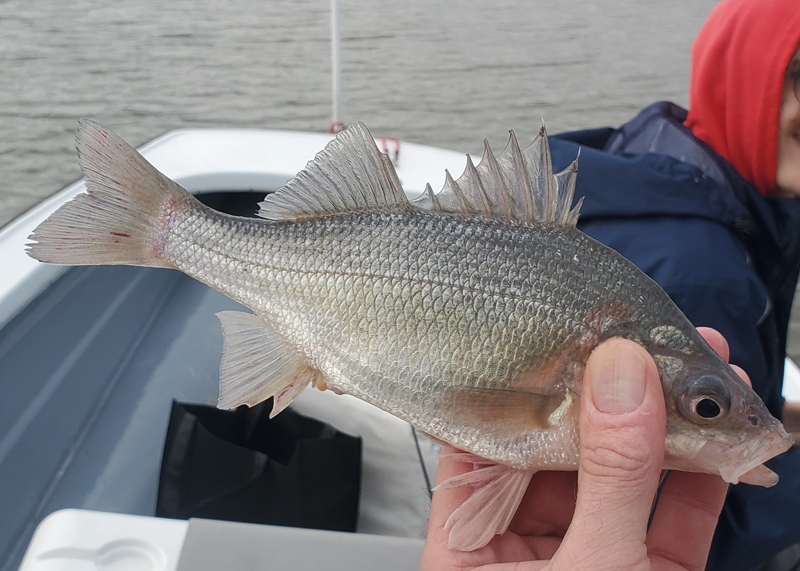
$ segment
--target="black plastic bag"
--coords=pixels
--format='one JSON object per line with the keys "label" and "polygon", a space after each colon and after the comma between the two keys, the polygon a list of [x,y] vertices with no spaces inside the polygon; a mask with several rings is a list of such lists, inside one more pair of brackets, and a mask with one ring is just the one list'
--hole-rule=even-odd
{"label": "black plastic bag", "polygon": [[300,415],[289,409],[270,420],[271,400],[251,408],[243,406],[234,411],[225,411],[209,406],[173,402],[162,462],[156,514],[162,517],[185,519],[192,517],[343,531],[356,531],[361,472],[361,439],[341,433],[325,423]]}

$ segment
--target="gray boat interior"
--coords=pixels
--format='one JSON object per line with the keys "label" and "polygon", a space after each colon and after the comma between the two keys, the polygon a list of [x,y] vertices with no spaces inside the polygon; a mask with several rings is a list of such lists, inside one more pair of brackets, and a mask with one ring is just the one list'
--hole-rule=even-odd
{"label": "gray boat interior", "polygon": [[[216,404],[222,334],[215,312],[242,308],[234,301],[175,270],[110,266],[70,268],[0,331],[0,483],[0,571],[16,570],[35,528],[44,517],[61,508],[76,508],[142,515],[154,515],[162,450],[172,401]],[[235,214],[252,214],[263,193],[208,193],[201,197],[210,206]],[[421,470],[410,485],[421,493],[424,486]],[[417,501],[425,509],[427,497]],[[420,536],[424,529],[406,534]]]}

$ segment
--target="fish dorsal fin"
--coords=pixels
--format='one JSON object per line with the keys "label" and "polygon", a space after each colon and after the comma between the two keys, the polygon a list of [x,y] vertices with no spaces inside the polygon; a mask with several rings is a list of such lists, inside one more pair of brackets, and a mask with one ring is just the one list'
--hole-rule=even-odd
{"label": "fish dorsal fin", "polygon": [[341,132],[316,155],[296,177],[276,192],[267,196],[260,205],[259,216],[271,220],[296,220],[353,211],[408,211],[410,206],[393,165],[387,155],[379,151],[371,135],[363,123],[357,122]]}
{"label": "fish dorsal fin", "polygon": [[554,222],[567,226],[575,226],[579,215],[580,203],[573,208],[572,204],[577,174],[577,159],[562,172],[553,175],[551,157],[546,130],[543,126],[531,145],[522,151],[512,130],[507,147],[499,156],[495,156],[487,142],[481,162],[476,167],[468,155],[465,172],[456,181],[447,173],[444,187],[438,194],[434,194],[430,186],[411,204],[418,208],[444,214],[462,214],[482,216],[490,218],[504,218],[530,222]]}

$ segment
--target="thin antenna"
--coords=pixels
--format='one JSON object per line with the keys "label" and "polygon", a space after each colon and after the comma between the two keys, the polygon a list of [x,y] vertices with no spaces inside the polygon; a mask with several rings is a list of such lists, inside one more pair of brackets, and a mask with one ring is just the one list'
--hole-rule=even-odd
{"label": "thin antenna", "polygon": [[338,0],[331,0],[331,38],[332,60],[332,122],[330,128],[331,133],[337,133],[345,129],[346,125],[341,121],[341,107],[340,103],[341,87],[341,59]]}

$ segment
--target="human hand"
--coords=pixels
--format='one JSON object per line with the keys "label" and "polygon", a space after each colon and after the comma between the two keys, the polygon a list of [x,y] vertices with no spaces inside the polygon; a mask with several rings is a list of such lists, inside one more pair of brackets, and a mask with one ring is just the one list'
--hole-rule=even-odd
{"label": "human hand", "polygon": [[[654,361],[643,348],[627,340],[613,339],[602,343],[589,358],[583,382],[580,416],[581,450],[579,472],[541,472],[534,475],[507,533],[494,537],[486,547],[470,552],[447,550],[448,531],[443,528],[448,517],[471,493],[470,487],[447,489],[433,493],[427,540],[422,554],[421,571],[435,570],[530,571],[545,569],[556,571],[580,569],[647,570],[703,569],[728,485],[717,475],[672,472],[662,490],[650,527],[648,523],[663,464],[666,419],[662,388]],[[455,449],[444,446],[436,479],[438,483],[468,470],[468,466],[445,455]],[[728,359],[727,343],[717,331],[703,328],[698,330],[723,358]]]}

